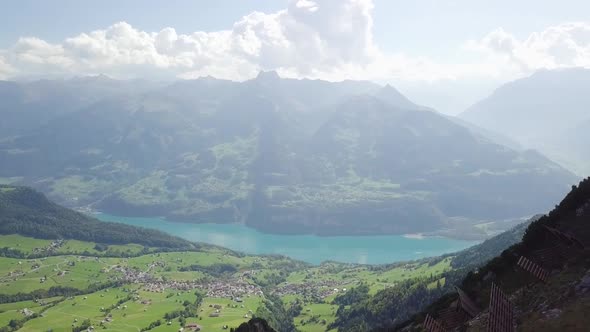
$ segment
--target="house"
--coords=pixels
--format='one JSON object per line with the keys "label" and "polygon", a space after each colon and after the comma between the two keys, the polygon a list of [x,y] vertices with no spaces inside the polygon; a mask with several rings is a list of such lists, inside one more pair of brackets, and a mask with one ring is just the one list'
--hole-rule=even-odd
{"label": "house", "polygon": [[201,326],[195,323],[190,323],[185,325],[185,328],[191,329],[193,331],[199,331],[201,330]]}
{"label": "house", "polygon": [[216,312],[213,312],[209,314],[209,317],[219,317],[220,315],[220,314]]}
{"label": "house", "polygon": [[35,313],[31,310],[27,308],[24,308],[21,312],[24,316],[28,317],[34,314]]}

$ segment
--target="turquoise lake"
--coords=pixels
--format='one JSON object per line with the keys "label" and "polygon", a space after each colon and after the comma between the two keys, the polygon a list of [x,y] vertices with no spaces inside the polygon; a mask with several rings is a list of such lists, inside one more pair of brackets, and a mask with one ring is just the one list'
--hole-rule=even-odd
{"label": "turquoise lake", "polygon": [[333,236],[329,237],[309,235],[280,235],[263,233],[243,225],[235,224],[195,224],[169,221],[162,218],[125,217],[115,216],[101,213],[94,216],[103,221],[114,221],[132,225],[155,229],[193,241],[213,244],[239,251],[252,254],[279,254],[314,264],[318,264],[327,260],[342,262],[366,264],[382,264],[410,260],[449,253],[461,250],[477,243],[473,241],[467,241],[438,237],[428,237],[418,238],[399,235],[369,236]]}

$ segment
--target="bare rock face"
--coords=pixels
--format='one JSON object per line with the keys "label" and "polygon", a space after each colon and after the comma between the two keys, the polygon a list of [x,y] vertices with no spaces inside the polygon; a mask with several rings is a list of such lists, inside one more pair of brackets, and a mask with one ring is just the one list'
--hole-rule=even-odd
{"label": "bare rock face", "polygon": [[586,274],[582,277],[580,281],[576,286],[575,288],[576,294],[580,295],[585,294],[590,294],[590,270],[588,270]]}
{"label": "bare rock face", "polygon": [[590,200],[576,210],[576,215],[579,216],[577,217],[590,215]]}
{"label": "bare rock face", "polygon": [[551,309],[544,312],[543,313],[546,319],[555,319],[560,317],[562,313],[562,310],[557,308],[553,308],[555,309]]}
{"label": "bare rock face", "polygon": [[494,273],[491,271],[490,271],[484,276],[483,280],[486,281],[494,280],[496,277],[495,273]]}

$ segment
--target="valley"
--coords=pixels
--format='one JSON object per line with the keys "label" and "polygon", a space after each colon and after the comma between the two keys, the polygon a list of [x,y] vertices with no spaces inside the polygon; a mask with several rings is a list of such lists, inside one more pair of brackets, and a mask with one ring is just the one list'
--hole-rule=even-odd
{"label": "valley", "polygon": [[93,327],[103,327],[110,331],[122,331],[139,330],[158,320],[161,324],[152,331],[177,331],[181,326],[178,317],[165,320],[166,315],[187,308],[186,302],[198,304],[186,318],[186,324],[196,323],[205,330],[222,330],[223,326],[236,327],[258,311],[266,294],[279,295],[287,309],[296,302],[302,308],[293,318],[293,323],[302,331],[324,331],[328,323],[334,322],[337,306],[331,302],[338,294],[361,284],[367,284],[373,294],[402,281],[436,276],[450,269],[451,256],[432,265],[428,261],[399,264],[388,268],[353,264],[327,263],[317,266],[312,266],[283,257],[238,255],[222,249],[193,252],[156,252],[145,255],[139,254],[135,245],[107,246],[101,251],[96,250],[97,244],[89,242],[68,240],[51,249],[52,241],[35,239],[16,235],[1,235],[0,242],[4,248],[19,252],[20,258],[0,257],[0,325],[22,324],[20,331],[38,331],[42,330],[71,331],[72,327],[80,326],[88,319]]}
{"label": "valley", "polygon": [[468,249],[447,255],[379,265],[329,262],[314,265],[279,255],[251,255],[209,244],[187,241],[155,230],[98,220],[52,203],[41,194],[29,188],[0,185],[0,324],[0,331],[81,331],[91,327],[117,331],[175,331],[197,325],[204,330],[221,330],[234,328],[253,317],[265,318],[278,331],[323,331],[337,329],[343,316],[339,313],[353,299],[379,298],[393,292],[398,295],[391,305],[401,306],[396,321],[409,317],[414,306],[422,307],[426,298],[417,302],[409,294],[426,294],[433,299],[447,292],[452,286],[452,282],[519,239],[523,233],[525,224]]}
{"label": "valley", "polygon": [[[363,81],[330,82],[318,80],[281,78],[276,72],[262,72],[255,78],[242,82],[205,78],[177,81],[167,84],[143,84],[100,76],[77,80],[0,83],[0,93],[13,102],[5,111],[8,130],[0,131],[0,182],[32,186],[59,203],[74,208],[92,209],[119,216],[140,217],[162,216],[169,220],[194,223],[241,224],[265,233],[331,236],[399,235],[417,233],[458,234],[467,239],[482,239],[490,235],[478,225],[505,220],[521,219],[549,209],[579,177],[536,152],[503,146],[485,132],[410,101],[394,88]],[[58,107],[48,108],[57,96],[63,96]]]}
{"label": "valley", "polygon": [[23,0],[2,2],[0,40],[0,332],[484,332],[590,332],[590,44],[590,0],[546,1],[226,0],[122,1]]}
{"label": "valley", "polygon": [[[0,132],[0,321],[0,332],[25,331],[85,331],[99,329],[126,331],[232,330],[256,316],[278,331],[363,331],[414,323],[418,312],[453,295],[454,287],[522,238],[528,226],[563,197],[579,177],[537,151],[523,149],[510,133],[498,133],[484,123],[472,124],[411,102],[393,87],[358,81],[331,82],[280,78],[276,72],[263,72],[245,83],[206,78],[163,84],[141,84],[102,77],[54,82],[50,94],[41,82],[0,83],[0,93],[12,99],[6,130]],[[66,106],[48,109],[56,95],[68,100]]]}

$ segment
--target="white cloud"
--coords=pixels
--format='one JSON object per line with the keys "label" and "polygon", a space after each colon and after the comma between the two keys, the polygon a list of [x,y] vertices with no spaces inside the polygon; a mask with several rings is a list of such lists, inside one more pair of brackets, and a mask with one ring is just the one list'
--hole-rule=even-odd
{"label": "white cloud", "polygon": [[0,56],[0,79],[6,79],[8,78],[15,73],[15,70],[11,65],[6,62],[5,58],[1,55]]}
{"label": "white cloud", "polygon": [[6,50],[8,61],[24,75],[56,73],[73,74],[90,74],[105,73],[117,76],[123,76],[135,73],[141,75],[144,70],[184,77],[210,75],[234,79],[245,79],[253,76],[260,70],[274,69],[297,76],[311,76],[332,71],[336,68],[350,64],[369,64],[377,53],[372,40],[372,0],[291,0],[286,10],[269,14],[254,12],[237,21],[230,30],[211,32],[195,32],[191,34],[178,34],[174,29],[169,27],[157,32],[140,31],[126,22],[119,22],[103,30],[98,30],[68,38],[56,45],[36,38],[22,38],[11,48]]}
{"label": "white cloud", "polygon": [[472,50],[478,51],[505,65],[516,66],[521,73],[526,74],[542,68],[551,69],[567,67],[590,67],[590,23],[578,22],[576,23],[566,23],[549,27],[543,31],[530,34],[526,39],[520,40],[502,28],[496,29],[480,40],[468,42],[467,47]]}
{"label": "white cloud", "polygon": [[511,77],[540,68],[553,68],[563,66],[590,66],[590,29],[588,24],[574,23],[551,27],[540,33],[534,33],[525,40],[520,40],[502,29],[495,30],[480,40],[467,42],[467,47],[457,50],[485,55],[472,63],[440,63],[426,56],[416,57],[401,53],[387,54],[380,50],[373,40],[373,0],[290,0],[286,9],[273,13],[253,12],[243,17],[226,30],[210,32],[199,31],[188,34],[179,34],[172,26],[157,32],[142,31],[125,22],[116,23],[106,29],[83,33],[54,44],[35,38],[21,38],[11,48],[0,51],[0,76],[20,75],[25,76],[108,74],[116,77],[161,76],[188,78],[210,75],[221,78],[240,80],[251,78],[260,70],[277,70],[282,76],[320,78],[334,80],[350,79],[430,81],[479,77]]}
{"label": "white cloud", "polygon": [[306,0],[300,0],[296,2],[295,5],[298,8],[303,8],[313,12],[317,11],[319,9],[316,3],[312,1]]}

